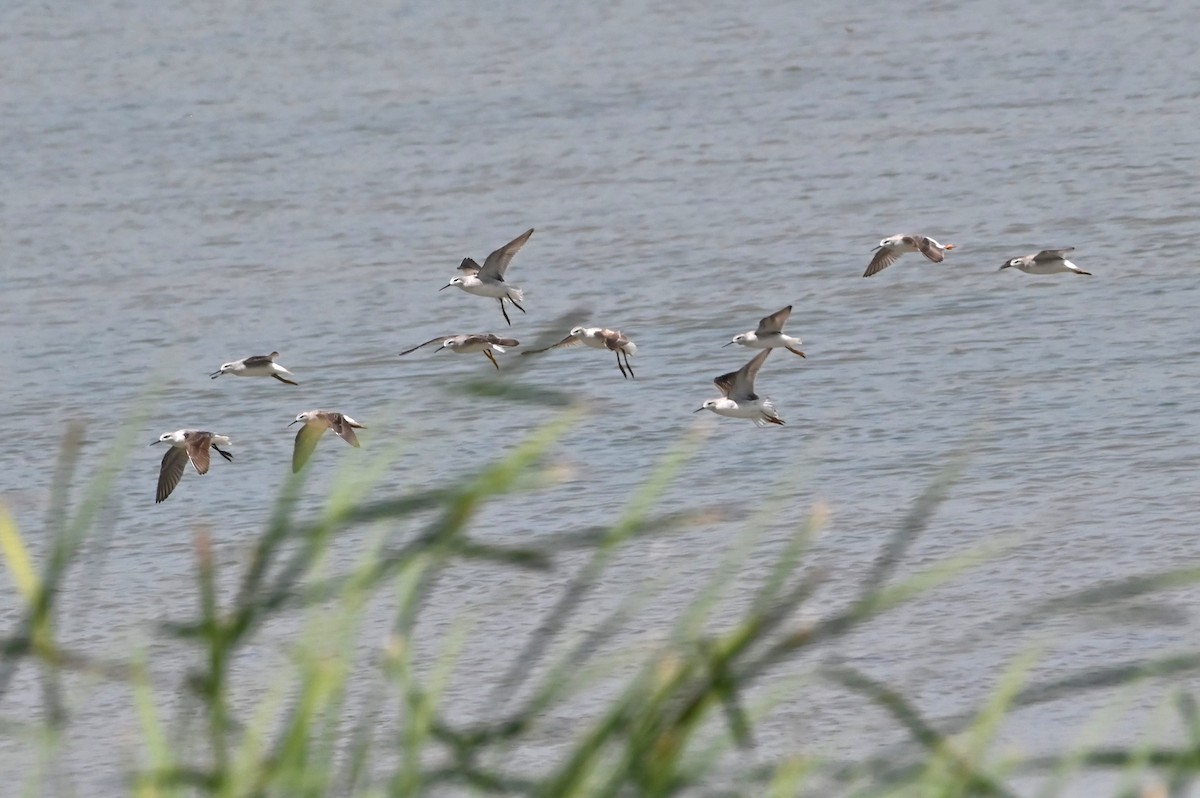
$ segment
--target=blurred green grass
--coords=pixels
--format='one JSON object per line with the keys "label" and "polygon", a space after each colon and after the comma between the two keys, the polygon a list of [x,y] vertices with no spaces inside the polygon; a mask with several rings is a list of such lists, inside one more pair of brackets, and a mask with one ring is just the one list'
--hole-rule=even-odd
{"label": "blurred green grass", "polygon": [[[544,489],[561,478],[550,451],[581,411],[571,409],[456,487],[378,498],[371,491],[388,458],[336,486],[318,518],[297,517],[303,474],[286,482],[233,590],[222,594],[209,531],[194,529],[196,617],[163,624],[157,633],[194,663],[183,686],[199,722],[175,725],[154,686],[155,661],[145,650],[122,662],[100,658],[59,638],[56,610],[88,537],[104,534],[99,521],[131,438],[123,431],[70,514],[70,491],[78,466],[83,429],[69,427],[60,450],[42,554],[34,558],[8,512],[0,506],[0,546],[9,576],[4,588],[20,617],[0,642],[0,730],[9,745],[28,746],[47,764],[33,773],[10,775],[11,794],[46,795],[62,792],[51,775],[72,717],[61,688],[65,673],[124,685],[142,731],[125,790],[134,796],[402,796],[459,794],[553,796],[771,795],[776,796],[1009,796],[1040,783],[1040,796],[1067,795],[1079,775],[1113,772],[1113,796],[1187,795],[1200,767],[1200,714],[1190,693],[1179,692],[1171,707],[1188,736],[1174,748],[1150,741],[1127,750],[1089,745],[1021,756],[997,745],[999,729],[1012,712],[1048,701],[1081,698],[1096,690],[1127,689],[1148,679],[1194,674],[1200,667],[1200,651],[1142,657],[1036,681],[1036,651],[979,676],[993,688],[983,705],[958,717],[930,719],[901,690],[845,665],[813,663],[840,638],[966,573],[1010,545],[1003,540],[899,577],[899,566],[952,489],[964,459],[954,456],[888,539],[853,601],[812,621],[801,614],[825,576],[805,562],[809,545],[825,521],[824,507],[796,523],[791,537],[735,618],[714,629],[710,619],[780,502],[766,495],[688,607],[654,636],[660,643],[615,662],[594,653],[630,623],[645,624],[645,595],[631,596],[582,636],[570,626],[617,555],[648,536],[671,534],[721,514],[720,507],[656,514],[656,501],[703,442],[700,427],[667,453],[611,527],[574,529],[527,546],[495,545],[472,536],[472,522],[483,507],[501,496]],[[558,574],[565,553],[583,559],[570,575],[559,574],[559,597],[532,631],[518,657],[478,691],[489,711],[465,724],[445,693],[471,628],[461,623],[440,641],[439,652],[417,651],[414,631],[439,576],[458,561]],[[802,740],[791,755],[765,763],[756,751],[756,727],[785,696],[748,706],[747,693],[782,668],[804,662],[808,674],[877,705],[908,736],[908,744],[881,751],[866,746],[859,760],[835,761],[809,754]],[[1034,606],[1009,624],[1195,584],[1200,568],[1182,568],[1095,585]],[[265,623],[286,613],[302,618],[283,669],[253,702],[237,701],[238,656],[254,645]],[[523,743],[546,739],[539,720],[565,707],[601,675],[618,684],[600,710],[574,718],[574,726],[533,771],[510,765]],[[331,574],[327,565],[338,534],[353,527],[392,528],[418,529],[397,547],[381,530],[348,570]],[[41,710],[37,721],[5,719],[3,702],[19,667],[37,671]],[[363,653],[369,602],[383,593],[394,606],[384,643]],[[347,695],[364,669],[376,673],[369,703],[377,712],[348,713]],[[380,736],[385,714],[395,732]]]}

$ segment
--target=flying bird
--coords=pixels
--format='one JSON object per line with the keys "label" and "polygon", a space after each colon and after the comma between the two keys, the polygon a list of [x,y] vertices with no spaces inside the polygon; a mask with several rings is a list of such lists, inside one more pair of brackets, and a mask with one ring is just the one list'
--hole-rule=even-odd
{"label": "flying bird", "polygon": [[1077,274],[1091,276],[1091,273],[1083,270],[1067,259],[1067,254],[1075,250],[1074,246],[1065,248],[1046,250],[1010,259],[1001,266],[1000,270],[1008,268],[1015,268],[1028,274],[1043,275],[1069,272]]}
{"label": "flying bird", "polygon": [[304,423],[295,438],[292,462],[293,473],[297,472],[305,465],[326,429],[331,429],[340,437],[356,449],[360,446],[354,430],[366,428],[348,416],[341,413],[323,410],[311,410],[298,414],[288,426],[298,423]]}
{"label": "flying bird", "polygon": [[181,429],[173,432],[163,434],[155,441],[150,444],[169,443],[170,447],[162,458],[156,493],[156,503],[160,503],[167,499],[180,481],[184,472],[186,463],[190,461],[198,474],[203,475],[207,473],[210,467],[210,448],[217,451],[226,461],[233,461],[232,454],[219,448],[218,444],[229,445],[231,441],[229,437],[206,431],[187,429]]}
{"label": "flying bird", "polygon": [[954,249],[955,244],[941,244],[931,237],[914,234],[897,234],[881,240],[876,248],[876,253],[862,276],[869,277],[893,264],[902,254],[910,252],[919,252],[934,263],[942,263],[945,251]]}
{"label": "flying bird", "polygon": [[797,348],[803,344],[800,339],[784,334],[782,330],[792,311],[792,306],[790,305],[761,319],[756,330],[747,332],[734,336],[731,341],[722,346],[728,346],[734,344],[756,349],[783,348],[801,357],[806,357],[805,353]]}
{"label": "flying bird", "polygon": [[637,347],[622,331],[605,328],[577,326],[562,340],[550,346],[541,349],[525,351],[522,355],[536,354],[558,348],[570,347],[582,344],[592,348],[609,350],[615,353],[618,366],[623,376],[627,378],[634,378],[634,373],[628,358],[636,353]]}
{"label": "flying bird", "polygon": [[783,426],[784,422],[779,416],[771,400],[757,395],[754,391],[754,382],[759,369],[772,350],[766,348],[737,371],[724,374],[714,379],[714,383],[723,394],[722,398],[706,400],[695,412],[707,409],[719,415],[737,418],[746,418],[752,420],[758,427],[769,423]]}
{"label": "flying bird", "polygon": [[531,228],[507,244],[488,255],[482,267],[469,257],[464,259],[458,268],[463,274],[450,280],[448,284],[442,287],[439,291],[452,286],[457,286],[468,293],[498,299],[506,322],[512,326],[504,305],[506,299],[522,312],[526,312],[519,303],[523,300],[523,292],[518,288],[507,283],[504,276],[510,261],[535,231]]}
{"label": "flying bird", "polygon": [[299,384],[282,376],[284,374],[295,376],[292,372],[275,362],[279,355],[278,351],[265,355],[250,356],[233,362],[222,364],[218,370],[209,375],[213,380],[225,373],[230,373],[236,376],[247,377],[272,377],[284,383],[291,385]]}
{"label": "flying bird", "polygon": [[504,353],[507,347],[514,347],[519,345],[519,341],[511,338],[502,338],[490,333],[479,334],[439,336],[402,352],[398,355],[403,356],[434,343],[440,344],[436,351],[448,349],[459,354],[482,352],[499,371],[499,365],[493,353]]}

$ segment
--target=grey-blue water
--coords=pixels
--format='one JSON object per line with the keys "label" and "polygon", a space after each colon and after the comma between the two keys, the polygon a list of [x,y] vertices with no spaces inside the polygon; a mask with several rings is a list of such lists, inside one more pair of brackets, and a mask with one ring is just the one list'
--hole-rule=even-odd
{"label": "grey-blue water", "polygon": [[[954,716],[984,700],[1014,656],[1036,650],[1032,679],[1185,649],[1197,640],[1196,590],[1176,591],[1170,605],[1076,613],[996,635],[1001,619],[1076,588],[1196,562],[1200,307],[1195,241],[1200,239],[1200,71],[1191,4],[1053,3],[884,3],[519,3],[194,3],[100,0],[92,3],[15,3],[0,11],[0,368],[7,445],[0,449],[0,496],[40,557],[54,450],[69,420],[87,422],[85,465],[95,465],[143,399],[152,403],[119,479],[119,506],[104,545],[91,547],[63,597],[62,639],[83,652],[121,658],[149,645],[161,668],[157,693],[169,718],[187,656],[156,643],[155,622],[194,611],[192,530],[210,527],[225,573],[234,574],[288,470],[294,414],[317,406],[345,411],[370,427],[358,452],[327,436],[312,463],[310,512],[322,504],[325,480],[400,446],[375,493],[422,489],[472,472],[557,415],[539,405],[493,405],[454,388],[466,377],[513,380],[577,394],[593,408],[554,449],[571,474],[555,488],[489,505],[474,528],[483,539],[521,543],[615,517],[663,454],[698,423],[710,432],[660,506],[723,504],[743,509],[782,492],[780,509],[734,583],[751,586],[816,501],[831,515],[811,558],[832,580],[807,611],[815,617],[844,605],[911,501],[960,450],[969,453],[951,496],[909,557],[906,573],[1002,539],[1012,546],[954,582],[822,653],[903,688],[932,719]],[[471,630],[447,696],[454,718],[469,719],[484,703],[477,689],[513,657],[567,578],[461,565],[439,583],[420,631],[429,658],[459,623]],[[523,341],[550,340],[580,322],[623,328],[639,345],[636,382],[623,380],[608,354],[579,348],[545,353],[498,377],[481,356],[398,352],[437,334],[508,331],[495,302],[442,287],[464,255],[479,258],[532,225],[537,231],[508,270],[527,298],[510,331]],[[629,658],[661,640],[677,611],[712,574],[744,525],[736,520],[638,542],[614,563],[577,631],[640,589],[649,597],[621,644]],[[751,758],[863,754],[904,737],[879,709],[811,677],[815,656],[772,674],[775,701]],[[67,697],[74,719],[51,783],[60,793],[112,794],[142,745],[128,688],[80,679]],[[1023,752],[1063,749],[1095,727],[1094,713],[1124,701],[1106,739],[1173,738],[1155,713],[1179,681],[1014,713],[1003,742]],[[789,425],[767,429],[691,411],[716,394],[711,379],[744,363],[750,352],[721,344],[788,302],[809,359],[774,353],[758,378]],[[158,434],[190,425],[231,435],[237,460],[185,478],[168,503],[153,504]],[[910,254],[869,281],[860,276],[878,239],[907,230],[959,245],[940,266]],[[997,272],[1007,257],[1072,244],[1090,278]],[[224,361],[275,349],[302,385],[206,375]],[[297,631],[281,621],[240,665],[245,684],[267,684]],[[35,719],[41,703],[34,674],[23,671],[0,705],[7,720]],[[524,766],[548,762],[576,726],[569,715],[546,719],[545,745],[518,753]],[[4,771],[29,774],[35,748],[15,730],[0,740]],[[364,650],[378,648],[390,628],[385,606],[362,632]],[[381,530],[365,530],[336,544],[349,564]],[[0,618],[11,629],[20,602],[5,581]]]}

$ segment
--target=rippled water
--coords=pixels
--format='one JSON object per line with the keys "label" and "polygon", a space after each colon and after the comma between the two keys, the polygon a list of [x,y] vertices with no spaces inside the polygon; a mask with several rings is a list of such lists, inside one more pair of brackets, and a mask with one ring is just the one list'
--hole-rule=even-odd
{"label": "rippled water", "polygon": [[[1005,535],[1022,536],[1016,548],[828,653],[907,690],[936,719],[971,707],[1014,654],[1040,644],[1039,676],[1174,650],[1196,641],[1195,592],[1182,593],[1166,617],[1074,615],[1003,636],[985,631],[1013,610],[1095,581],[1192,563],[1200,552],[1196,495],[1198,369],[1198,63],[1189,5],[920,3],[901,16],[888,4],[754,2],[743,8],[631,2],[568,8],[535,0],[494,15],[486,4],[295,4],[175,4],[106,0],[60,7],[28,3],[6,10],[0,31],[3,257],[0,261],[0,359],[10,443],[0,450],[0,496],[30,535],[40,527],[51,479],[50,456],[69,419],[86,419],[91,464],[146,395],[156,394],[139,441],[185,425],[231,434],[238,461],[186,478],[166,505],[151,501],[160,451],[138,447],[120,476],[120,508],[107,542],[65,598],[67,638],[88,652],[118,656],[152,639],[152,621],[191,612],[192,527],[213,522],[222,560],[239,563],[285,473],[292,437],[283,427],[301,409],[340,408],[371,427],[362,454],[327,439],[312,464],[317,478],[396,439],[404,446],[379,491],[425,487],[470,471],[555,416],[539,406],[491,406],[454,388],[464,376],[491,376],[482,357],[395,353],[435,335],[504,328],[495,302],[439,288],[467,254],[478,259],[531,225],[538,231],[509,268],[527,301],[511,332],[530,342],[581,321],[623,328],[639,345],[636,382],[625,382],[604,352],[559,350],[498,378],[575,392],[595,403],[558,449],[578,475],[560,488],[491,506],[480,521],[481,535],[519,541],[613,518],[661,455],[701,418],[690,413],[715,392],[709,380],[749,358],[719,345],[787,302],[809,359],[775,353],[758,379],[789,424],[779,430],[705,417],[712,432],[664,501],[666,508],[713,502],[745,508],[777,489],[786,495],[776,524],[741,578],[751,585],[793,523],[820,499],[833,514],[814,556],[835,578],[812,611],[828,610],[849,595],[912,500],[961,449],[969,452],[961,477],[907,566],[915,569]],[[470,716],[473,684],[511,656],[560,583],[461,566],[432,597],[426,630],[432,638],[463,616],[477,623],[452,689]],[[652,579],[661,597],[644,610],[646,630],[661,628],[719,562],[739,523],[640,542],[597,589],[597,613]],[[889,720],[844,694],[820,690],[770,716],[760,752],[843,753],[898,739]],[[139,734],[125,689],[85,686],[78,694],[67,776],[83,792],[115,785]],[[1074,738],[1104,697],[1091,706],[1054,704],[1015,716],[1006,735],[1026,750]],[[909,256],[869,281],[860,277],[877,239],[899,231],[920,231],[959,245],[940,267]],[[997,273],[1002,261],[1046,246],[1070,246],[1092,278]],[[205,376],[225,360],[274,349],[303,385]],[[19,717],[38,705],[31,680],[4,702]],[[1171,684],[1140,694],[1139,708],[1155,707]],[[13,592],[3,591],[0,618],[15,618]],[[4,757],[23,762],[29,751],[5,740]],[[368,534],[342,542],[350,559]]]}

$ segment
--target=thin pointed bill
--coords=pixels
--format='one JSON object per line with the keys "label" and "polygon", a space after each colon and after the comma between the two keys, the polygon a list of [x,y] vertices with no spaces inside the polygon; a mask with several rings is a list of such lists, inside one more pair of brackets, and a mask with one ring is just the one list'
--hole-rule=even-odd
{"label": "thin pointed bill", "polygon": [[732,341],[725,343],[727,344],[722,345],[722,348],[726,347],[735,343],[737,342],[730,340]]}
{"label": "thin pointed bill", "polygon": [[707,408],[704,407],[702,406],[693,411],[693,413],[699,412]]}
{"label": "thin pointed bill", "polygon": [[438,289],[439,291],[443,290],[448,287],[451,287],[452,283],[449,283],[447,284],[441,288]]}
{"label": "thin pointed bill", "polygon": [[211,379],[215,379],[220,376],[224,372],[218,371],[217,372],[211,373],[210,376]]}

